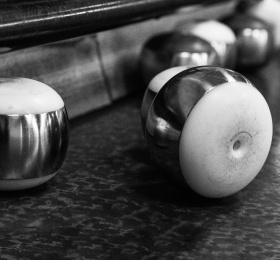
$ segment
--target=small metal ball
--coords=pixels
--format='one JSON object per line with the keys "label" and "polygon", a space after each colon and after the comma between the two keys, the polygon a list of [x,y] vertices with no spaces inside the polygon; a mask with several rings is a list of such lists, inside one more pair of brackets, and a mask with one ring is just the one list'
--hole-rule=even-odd
{"label": "small metal ball", "polygon": [[261,19],[270,25],[273,29],[274,40],[274,44],[278,49],[280,46],[280,18],[279,14],[280,6],[280,1],[278,0],[260,0],[262,1],[257,1],[253,4],[247,7],[243,12],[252,15]]}
{"label": "small metal ball", "polygon": [[145,136],[150,156],[155,165],[175,181],[189,185],[192,189],[201,195],[213,198],[223,197],[231,195],[242,189],[251,182],[258,173],[266,160],[270,148],[272,137],[272,120],[269,108],[265,100],[258,90],[243,75],[231,70],[216,66],[200,66],[187,69],[178,73],[162,86],[152,102],[148,112],[145,127]]}
{"label": "small metal ball", "polygon": [[263,65],[268,62],[274,50],[274,40],[272,27],[265,22],[259,18],[255,17],[251,15],[241,14],[235,15],[223,21],[235,32],[237,40],[237,69],[248,69],[258,67]]}
{"label": "small metal ball", "polygon": [[53,178],[61,167],[66,156],[69,139],[69,123],[66,108],[59,94],[46,85],[34,80],[22,78],[2,78],[0,81],[0,190],[18,190],[30,188],[37,186]]}
{"label": "small metal ball", "polygon": [[177,31],[184,34],[192,34],[197,36],[209,42],[216,51],[218,56],[218,63],[214,64],[220,66],[227,68],[234,69],[236,64],[236,38],[234,33],[231,28],[219,21],[215,20],[210,20],[198,19],[196,20],[188,20],[177,25],[175,29]]}
{"label": "small metal ball", "polygon": [[144,84],[146,87],[153,77],[164,70],[172,67],[181,66],[215,65],[218,61],[218,58],[215,49],[206,41],[195,35],[183,35],[179,33],[167,32],[155,36],[149,39],[143,46],[140,56],[140,68]]}

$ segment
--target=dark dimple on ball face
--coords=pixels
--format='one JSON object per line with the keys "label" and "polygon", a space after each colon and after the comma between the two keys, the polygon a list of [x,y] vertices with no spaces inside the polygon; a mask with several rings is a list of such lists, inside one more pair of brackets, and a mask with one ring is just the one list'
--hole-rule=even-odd
{"label": "dark dimple on ball face", "polygon": [[182,181],[179,165],[179,142],[181,133],[188,116],[195,105],[208,91],[225,83],[232,82],[243,82],[251,85],[250,81],[240,74],[234,71],[215,66],[200,66],[185,70],[179,73],[167,82],[162,88],[156,96],[149,110],[146,123],[145,136],[148,144],[148,148],[150,156],[155,165],[167,172],[172,174],[175,179]]}
{"label": "dark dimple on ball face", "polygon": [[169,32],[163,34],[157,35],[147,41],[144,45],[141,53],[140,60],[140,67],[143,79],[146,86],[152,78],[157,74],[171,67],[180,66],[187,66],[214,65],[218,65],[218,58],[216,52],[210,43],[194,35],[185,35],[178,33]]}

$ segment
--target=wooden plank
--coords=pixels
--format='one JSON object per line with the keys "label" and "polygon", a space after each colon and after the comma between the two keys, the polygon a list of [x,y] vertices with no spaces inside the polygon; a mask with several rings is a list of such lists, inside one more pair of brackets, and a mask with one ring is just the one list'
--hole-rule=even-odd
{"label": "wooden plank", "polygon": [[65,102],[70,119],[101,107],[110,104],[111,102],[100,66],[95,36],[85,36],[87,37],[76,38],[55,43],[39,46],[2,54],[0,56],[0,77],[25,77],[35,79],[45,83],[53,88],[61,95]]}
{"label": "wooden plank", "polygon": [[55,1],[57,0],[26,1],[13,0],[0,3],[0,39],[1,47],[21,47],[18,45],[31,45],[38,42],[43,43],[65,39],[64,37],[73,37],[100,32],[106,29],[112,29],[121,26],[172,13],[181,7],[193,5],[200,5],[207,6],[219,2],[227,2],[233,0],[148,0],[105,0],[63,0]]}

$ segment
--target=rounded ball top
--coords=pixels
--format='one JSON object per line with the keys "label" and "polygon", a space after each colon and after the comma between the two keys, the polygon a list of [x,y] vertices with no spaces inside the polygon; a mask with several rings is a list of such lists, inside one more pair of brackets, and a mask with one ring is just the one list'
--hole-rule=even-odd
{"label": "rounded ball top", "polygon": [[64,103],[62,99],[58,93],[50,87],[45,84],[32,79],[24,78],[0,78],[0,114],[39,114],[54,111],[60,109],[64,107]]}
{"label": "rounded ball top", "polygon": [[234,32],[226,25],[218,21],[214,20],[198,20],[200,21],[196,21],[180,25],[179,26],[179,31],[185,32],[190,32],[210,42],[214,40],[215,41],[223,41],[229,43],[233,43],[237,40],[236,39]]}

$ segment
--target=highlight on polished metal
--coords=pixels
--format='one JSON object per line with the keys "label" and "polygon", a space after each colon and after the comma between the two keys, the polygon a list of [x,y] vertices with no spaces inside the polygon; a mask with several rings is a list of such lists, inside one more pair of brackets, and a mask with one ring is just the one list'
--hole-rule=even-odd
{"label": "highlight on polished metal", "polygon": [[210,43],[215,50],[218,56],[218,63],[214,64],[220,66],[231,69],[234,69],[236,64],[236,53],[237,49],[236,44],[236,38],[234,33],[230,27],[221,22],[216,20],[200,19],[195,19],[193,20],[188,20],[178,23],[174,29],[180,33],[187,34],[192,34],[197,36],[205,40]]}
{"label": "highlight on polished metal", "polygon": [[146,99],[151,105],[148,112],[144,131],[150,157],[153,163],[167,175],[178,183],[187,184],[198,193],[207,197],[221,197],[228,196],[240,190],[250,183],[258,173],[266,160],[270,148],[272,137],[272,120],[269,108],[264,98],[260,93],[250,82],[247,78],[237,72],[217,66],[200,66],[186,69],[178,73],[164,84],[151,102]]}
{"label": "highlight on polished metal", "polygon": [[55,175],[63,163],[67,152],[69,137],[69,123],[66,108],[64,107],[57,110],[39,114],[26,114],[22,115],[14,114],[0,114],[0,121],[0,190],[6,190],[24,189],[36,186],[47,181]]}
{"label": "highlight on polished metal", "polygon": [[155,36],[149,39],[143,46],[140,57],[140,69],[144,83],[146,87],[152,78],[159,73],[169,68],[179,66],[189,66],[212,65],[218,65],[218,59],[216,51],[210,44],[210,43],[195,35],[184,35],[179,33],[167,32]]}
{"label": "highlight on polished metal", "polygon": [[234,32],[236,36],[237,40],[237,69],[248,69],[253,68],[264,65],[267,61],[268,62],[274,50],[274,40],[273,31],[271,26],[261,19],[248,14],[235,14],[235,15],[224,20],[224,21]]}

